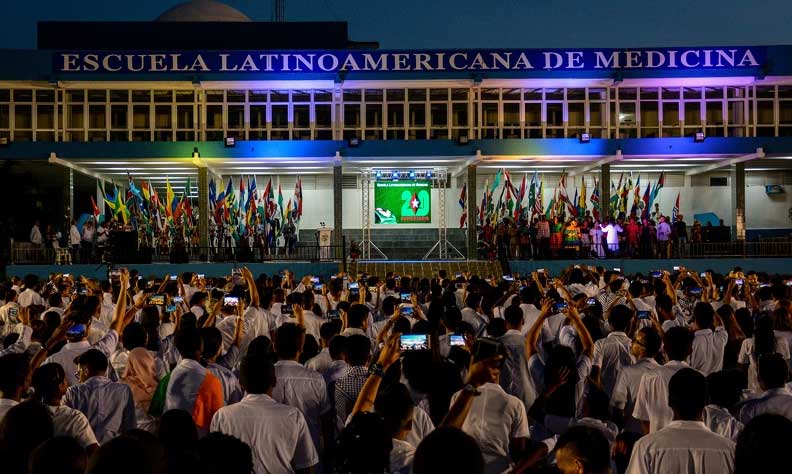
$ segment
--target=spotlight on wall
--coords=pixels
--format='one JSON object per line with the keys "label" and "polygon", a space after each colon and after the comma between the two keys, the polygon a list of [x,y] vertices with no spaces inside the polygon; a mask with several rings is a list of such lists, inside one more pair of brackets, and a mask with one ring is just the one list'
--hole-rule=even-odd
{"label": "spotlight on wall", "polygon": [[383,175],[382,171],[380,170],[376,170],[375,173],[375,179],[378,180],[382,179]]}
{"label": "spotlight on wall", "polygon": [[583,133],[579,134],[579,142],[582,143],[589,143],[591,138],[590,134],[588,133]]}
{"label": "spotlight on wall", "polygon": [[428,179],[432,179],[433,175],[433,174],[432,170],[427,170],[425,174],[425,178]]}
{"label": "spotlight on wall", "polygon": [[400,172],[394,170],[392,173],[392,179],[394,180],[398,180],[400,177]]}
{"label": "spotlight on wall", "polygon": [[230,136],[225,138],[225,147],[229,148],[234,147],[235,147],[235,137]]}
{"label": "spotlight on wall", "polygon": [[348,139],[348,146],[351,147],[358,147],[360,144],[360,139],[357,137],[352,137]]}
{"label": "spotlight on wall", "polygon": [[416,172],[414,170],[410,170],[408,174],[408,178],[411,180],[415,180],[417,175],[416,176]]}
{"label": "spotlight on wall", "polygon": [[460,145],[467,145],[469,142],[469,137],[466,135],[459,135],[457,139],[457,144]]}
{"label": "spotlight on wall", "polygon": [[697,143],[704,142],[705,140],[705,136],[704,132],[696,132],[694,136],[694,142]]}

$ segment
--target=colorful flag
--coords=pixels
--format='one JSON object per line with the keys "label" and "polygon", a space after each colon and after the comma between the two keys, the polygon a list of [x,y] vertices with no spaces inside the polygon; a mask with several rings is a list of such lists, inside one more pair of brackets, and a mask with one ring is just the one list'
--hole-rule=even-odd
{"label": "colorful flag", "polygon": [[490,195],[494,194],[495,190],[499,187],[503,170],[504,169],[499,169],[494,181],[489,191]]}
{"label": "colorful flag", "polygon": [[641,219],[648,219],[649,215],[650,207],[650,195],[651,181],[647,185],[645,192],[643,196],[643,208],[641,214]]}
{"label": "colorful flag", "polygon": [[680,208],[680,193],[678,192],[676,199],[675,204],[672,210],[672,222],[676,222],[679,214]]}
{"label": "colorful flag", "polygon": [[658,196],[660,191],[664,186],[665,176],[663,171],[660,176],[654,188],[651,193],[650,199],[650,203],[649,208],[652,205]]}
{"label": "colorful flag", "polygon": [[537,192],[535,201],[533,209],[533,213],[540,214],[544,213],[543,198],[543,179],[539,182],[539,187]]}
{"label": "colorful flag", "polygon": [[595,180],[594,187],[591,194],[590,201],[593,207],[592,212],[593,217],[597,220],[601,219],[600,218],[600,193],[598,180]]}
{"label": "colorful flag", "polygon": [[636,215],[640,212],[641,208],[640,184],[640,175],[639,175],[636,182],[634,189],[633,204],[631,208],[631,214],[636,214]]}
{"label": "colorful flag", "polygon": [[586,188],[585,177],[581,177],[581,186],[582,188],[579,199],[577,202],[578,210],[578,216],[584,216],[587,208],[586,203],[586,194],[587,190]]}
{"label": "colorful flag", "polygon": [[98,218],[101,213],[99,209],[93,196],[90,196],[93,212],[94,216],[98,223],[98,219]]}
{"label": "colorful flag", "polygon": [[283,206],[283,198],[282,191],[280,183],[279,182],[278,189],[278,199],[277,203],[280,210],[282,223],[283,221],[284,223],[286,219],[286,215],[285,210]]}
{"label": "colorful flag", "polygon": [[535,171],[529,186],[528,197],[528,207],[531,211],[531,218],[535,212],[536,196],[536,188],[535,190],[537,172]]}
{"label": "colorful flag", "polygon": [[302,188],[301,177],[298,176],[295,186],[294,199],[295,220],[299,221],[302,215],[303,211],[303,195]]}
{"label": "colorful flag", "polygon": [[610,215],[612,216],[616,213],[618,206],[619,195],[617,189],[614,185],[613,181],[611,181],[611,186],[609,202]]}

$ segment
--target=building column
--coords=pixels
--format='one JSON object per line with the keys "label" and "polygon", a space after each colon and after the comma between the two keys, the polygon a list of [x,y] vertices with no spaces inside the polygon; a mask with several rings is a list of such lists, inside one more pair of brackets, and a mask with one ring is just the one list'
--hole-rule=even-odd
{"label": "building column", "polygon": [[[68,174],[68,208],[67,212],[68,220],[68,225],[70,226],[73,219],[75,219],[74,208],[74,170],[69,167]],[[66,232],[68,233],[70,227],[66,227]]]}
{"label": "building column", "polygon": [[732,165],[730,170],[731,176],[732,233],[732,238],[736,240],[742,241],[746,239],[745,217],[745,207],[746,203],[745,196],[745,162]]}
{"label": "building column", "polygon": [[473,164],[467,166],[467,259],[474,260],[478,258],[477,249],[477,230],[476,226],[477,222],[477,190],[476,186],[477,182],[477,165]]}
{"label": "building column", "polygon": [[198,227],[200,247],[206,254],[208,259],[209,235],[208,237],[209,209],[208,192],[209,188],[208,179],[208,168],[204,166],[198,168]]}
{"label": "building column", "polygon": [[342,183],[343,179],[342,167],[342,163],[339,155],[337,153],[333,168],[333,225],[335,253],[335,258],[342,258],[345,251],[344,247],[343,232],[343,212],[342,199],[343,187]]}
{"label": "building column", "polygon": [[610,173],[610,164],[604,164],[600,166],[600,176],[599,180],[600,188],[600,216],[601,214],[600,222],[605,222],[609,216],[610,218],[610,180],[611,182]]}

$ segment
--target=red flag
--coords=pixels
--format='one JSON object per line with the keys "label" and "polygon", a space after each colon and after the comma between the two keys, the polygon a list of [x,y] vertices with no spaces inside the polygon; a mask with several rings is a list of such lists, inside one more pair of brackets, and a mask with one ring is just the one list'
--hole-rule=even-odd
{"label": "red flag", "polygon": [[93,196],[91,196],[91,202],[93,210],[94,217],[98,219],[98,217],[101,213],[97,205]]}

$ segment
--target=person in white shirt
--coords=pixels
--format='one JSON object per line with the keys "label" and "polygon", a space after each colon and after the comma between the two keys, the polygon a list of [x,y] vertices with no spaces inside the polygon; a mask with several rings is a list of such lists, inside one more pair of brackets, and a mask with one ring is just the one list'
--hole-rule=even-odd
{"label": "person in white shirt", "polygon": [[555,445],[555,453],[557,468],[562,474],[576,474],[580,473],[595,474],[602,474],[609,473],[611,466],[610,445],[606,437],[599,429],[583,425],[578,425],[570,428],[561,435]]}
{"label": "person in white shirt", "polygon": [[[302,317],[306,333],[311,335],[318,341],[321,337],[321,325],[327,320],[315,314],[312,310],[314,305],[314,296],[311,290],[307,290],[301,293],[295,291],[287,298],[288,302],[292,303],[294,312],[293,317],[286,320],[286,322],[295,323],[295,319]],[[298,315],[301,311],[302,315]]]}
{"label": "person in white shirt", "polygon": [[763,392],[758,375],[758,359],[763,355],[768,354],[779,353],[785,360],[790,361],[790,350],[784,339],[776,335],[773,328],[774,322],[771,316],[762,316],[757,319],[755,323],[755,328],[753,337],[744,339],[739,353],[737,362],[739,367],[748,372],[748,390],[758,395]]}
{"label": "person in white shirt", "polygon": [[34,389],[36,399],[45,404],[52,418],[55,436],[68,436],[73,438],[90,453],[97,449],[99,445],[95,435],[87,418],[82,412],[73,408],[63,405],[62,400],[68,386],[65,373],[63,367],[56,363],[46,363],[35,370],[32,377],[32,385]]}
{"label": "person in white shirt", "polygon": [[707,381],[709,397],[709,402],[704,411],[703,416],[704,423],[711,431],[735,442],[736,444],[739,434],[745,426],[733,416],[731,412],[741,399],[744,382],[744,376],[737,371],[728,370],[713,373],[707,376]]}
{"label": "person in white shirt", "polygon": [[500,385],[507,393],[520,399],[526,406],[526,410],[530,408],[529,404],[536,398],[530,380],[527,362],[525,358],[525,337],[521,331],[523,323],[523,313],[519,306],[513,304],[504,311],[507,331],[499,339],[509,355],[506,359],[500,375]]}
{"label": "person in white shirt", "polygon": [[481,336],[484,332],[489,321],[487,317],[483,315],[480,307],[482,298],[479,293],[468,293],[465,302],[465,307],[461,312],[463,321],[464,321],[471,325],[474,329],[476,336]]}
{"label": "person in white shirt", "polygon": [[735,443],[709,430],[702,420],[704,409],[707,403],[707,385],[705,376],[691,368],[683,368],[675,373],[669,381],[667,399],[673,413],[673,421],[661,429],[638,440],[633,449],[627,474],[650,474],[673,473],[678,474],[729,473],[734,471],[734,459]]}
{"label": "person in white shirt", "polygon": [[42,234],[40,230],[40,224],[39,220],[36,220],[33,225],[30,232],[30,242],[37,246],[41,246],[43,242],[42,238]]}
{"label": "person in white shirt", "polygon": [[636,362],[620,369],[612,394],[611,401],[614,411],[619,413],[624,422],[624,429],[631,432],[643,434],[643,429],[640,421],[634,418],[633,412],[641,379],[646,373],[651,373],[660,366],[654,358],[660,353],[662,340],[656,329],[649,327],[644,327],[637,332],[631,342],[630,351]]}
{"label": "person in white shirt", "polygon": [[639,385],[633,412],[633,417],[642,422],[644,433],[655,433],[670,423],[673,418],[673,413],[668,403],[668,385],[671,378],[677,371],[689,367],[686,361],[692,351],[692,336],[686,328],[671,328],[664,336],[663,342],[665,354],[669,360],[666,364],[644,374]]}
{"label": "person in white shirt", "polygon": [[693,321],[694,337],[692,345],[692,351],[689,362],[690,366],[705,375],[722,370],[723,365],[724,351],[729,338],[720,318],[708,302],[698,302],[694,308],[693,315]]}
{"label": "person in white shirt", "polygon": [[606,234],[606,241],[608,246],[608,250],[610,254],[617,254],[619,250],[619,241],[618,236],[622,231],[622,227],[616,222],[611,218],[610,218],[607,225],[602,228],[602,232]]}
{"label": "person in white shirt", "polygon": [[21,292],[17,298],[19,305],[23,307],[27,307],[33,305],[37,305],[46,306],[46,302],[36,290],[38,283],[38,278],[34,275],[27,275],[24,279],[24,291]]}
{"label": "person in white shirt", "polygon": [[334,425],[325,382],[321,374],[306,368],[299,364],[298,360],[303,347],[305,335],[305,329],[297,324],[287,323],[278,328],[276,333],[275,346],[279,361],[275,365],[275,374],[278,381],[272,393],[272,398],[276,401],[299,409],[305,418],[312,439],[316,448],[321,446],[321,433],[329,433]]}
{"label": "person in white shirt", "polygon": [[14,328],[20,321],[19,315],[21,308],[17,300],[17,295],[15,291],[11,290],[6,290],[0,289],[0,292],[4,292],[6,302],[0,308],[0,337],[4,337],[13,332]]}
{"label": "person in white shirt", "polygon": [[788,379],[788,367],[787,362],[779,353],[765,354],[760,357],[758,362],[759,380],[761,386],[764,391],[758,398],[750,399],[743,404],[739,414],[740,420],[743,424],[747,424],[754,418],[763,414],[771,414],[783,416],[792,421],[792,392],[785,386]]}
{"label": "person in white shirt", "polygon": [[217,431],[237,437],[250,446],[253,453],[254,469],[255,474],[269,474],[310,473],[320,460],[304,416],[298,408],[279,403],[273,397],[273,392],[280,382],[276,375],[276,370],[270,361],[261,356],[251,356],[243,359],[240,365],[240,382],[246,394],[240,402],[220,409],[213,416],[210,427],[211,431]]}
{"label": "person in white shirt", "polygon": [[102,352],[96,349],[90,349],[76,358],[75,362],[78,368],[80,383],[69,387],[63,397],[63,404],[80,411],[87,417],[99,443],[105,443],[117,437],[126,431],[136,428],[136,422],[134,400],[129,386],[123,383],[113,382],[107,377],[108,359]]}
{"label": "person in white shirt", "polygon": [[76,220],[73,219],[71,223],[69,234],[69,245],[72,250],[72,263],[80,263],[77,258],[79,253],[80,245],[82,238],[81,234],[76,224]]}
{"label": "person in white shirt", "polygon": [[612,332],[606,337],[594,343],[591,377],[595,380],[600,380],[603,387],[608,397],[612,396],[618,375],[622,367],[630,365],[632,361],[630,350],[631,341],[626,333],[634,314],[630,308],[624,305],[616,305],[610,310],[608,319]]}
{"label": "person in white shirt", "polygon": [[333,359],[330,354],[330,344],[332,339],[339,334],[341,326],[338,321],[330,321],[323,324],[320,328],[320,335],[321,351],[317,355],[305,362],[305,367],[323,374],[333,365]]}

